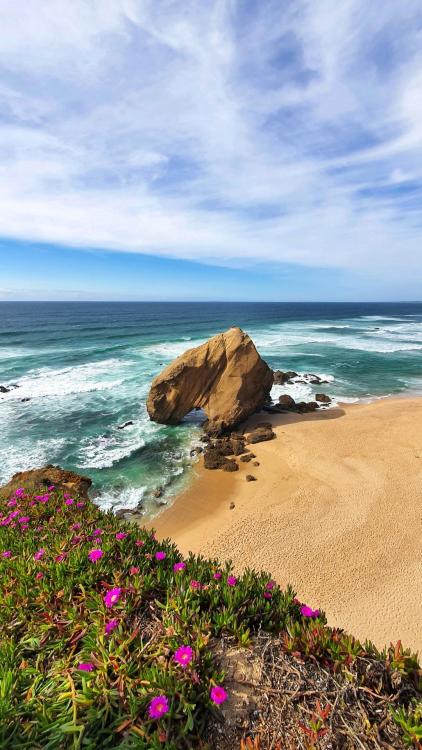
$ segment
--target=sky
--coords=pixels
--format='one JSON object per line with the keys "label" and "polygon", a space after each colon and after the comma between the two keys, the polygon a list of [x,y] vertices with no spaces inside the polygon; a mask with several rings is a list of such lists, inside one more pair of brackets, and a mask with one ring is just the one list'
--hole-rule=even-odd
{"label": "sky", "polygon": [[422,1],[369,3],[363,0],[125,0],[35,0],[0,3],[0,300],[26,299],[422,300]]}

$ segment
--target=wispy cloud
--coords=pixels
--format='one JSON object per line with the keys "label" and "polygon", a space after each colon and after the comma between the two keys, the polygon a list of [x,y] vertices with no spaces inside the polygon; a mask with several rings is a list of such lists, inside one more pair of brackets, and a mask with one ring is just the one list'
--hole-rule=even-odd
{"label": "wispy cloud", "polygon": [[275,262],[365,270],[370,274],[410,276],[421,273],[422,123],[422,9],[420,1],[368,3],[363,0],[313,2],[309,0],[184,0],[59,0],[26,0],[24,18],[21,5],[0,0],[0,236],[77,246],[150,253],[230,265]]}

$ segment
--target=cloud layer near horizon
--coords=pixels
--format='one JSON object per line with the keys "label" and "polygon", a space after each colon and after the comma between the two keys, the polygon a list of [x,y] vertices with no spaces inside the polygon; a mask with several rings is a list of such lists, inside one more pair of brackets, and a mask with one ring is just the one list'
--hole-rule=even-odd
{"label": "cloud layer near horizon", "polygon": [[328,1],[222,0],[71,0],[28,0],[23,4],[0,0],[1,45],[0,53],[0,236],[80,247],[150,253],[225,265],[286,262],[364,271],[392,278],[399,272],[402,279],[422,272],[421,227],[422,127],[422,7],[420,1],[368,3],[363,0]]}

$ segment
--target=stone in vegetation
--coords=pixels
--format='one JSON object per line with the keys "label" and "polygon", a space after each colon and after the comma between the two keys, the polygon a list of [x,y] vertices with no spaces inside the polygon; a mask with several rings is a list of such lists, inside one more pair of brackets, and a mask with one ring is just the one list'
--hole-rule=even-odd
{"label": "stone in vegetation", "polygon": [[177,424],[192,409],[202,408],[207,416],[205,428],[208,432],[217,434],[240,423],[264,405],[273,384],[273,372],[261,358],[249,336],[239,328],[233,328],[212,338],[204,344],[186,352],[165,368],[153,381],[147,401],[147,408],[150,418],[154,421],[166,424]]}

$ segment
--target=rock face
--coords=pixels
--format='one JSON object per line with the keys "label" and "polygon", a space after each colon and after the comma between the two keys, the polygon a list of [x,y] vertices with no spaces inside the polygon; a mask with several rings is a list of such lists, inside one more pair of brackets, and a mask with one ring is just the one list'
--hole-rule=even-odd
{"label": "rock face", "polygon": [[83,499],[88,499],[88,490],[92,483],[91,479],[63,469],[57,466],[49,465],[42,468],[16,473],[8,483],[0,488],[0,498],[9,497],[18,487],[23,487],[28,491],[39,488],[45,488],[52,485],[63,490],[74,494]]}
{"label": "rock face", "polygon": [[191,409],[202,408],[208,419],[204,429],[212,433],[218,433],[241,422],[264,405],[273,384],[273,372],[259,355],[250,337],[239,328],[232,328],[222,334],[218,334],[202,345],[187,351],[168,366],[153,380],[147,402],[147,408],[150,418],[154,421],[165,424],[177,424]]}

